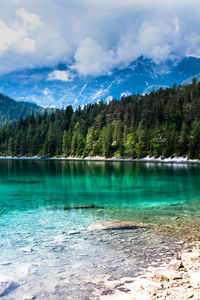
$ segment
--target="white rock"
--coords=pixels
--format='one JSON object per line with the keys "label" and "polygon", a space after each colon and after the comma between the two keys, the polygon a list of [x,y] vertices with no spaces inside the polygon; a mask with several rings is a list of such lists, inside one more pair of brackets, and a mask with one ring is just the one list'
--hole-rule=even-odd
{"label": "white rock", "polygon": [[147,300],[151,300],[154,293],[161,285],[161,284],[148,279],[139,279],[131,283],[124,283],[123,287],[126,289],[130,290],[130,291],[126,293],[122,292],[119,290],[115,289],[113,294],[109,295],[104,295],[100,296],[100,300]]}
{"label": "white rock", "polygon": [[189,271],[189,273],[188,271],[192,287],[195,288],[200,288],[200,271]]}
{"label": "white rock", "polygon": [[130,221],[116,220],[99,220],[89,225],[88,228],[90,230],[96,230],[113,229],[125,228],[142,227],[146,227],[148,226],[142,223],[139,223]]}
{"label": "white rock", "polygon": [[33,249],[31,248],[22,248],[22,251],[26,254],[33,252]]}

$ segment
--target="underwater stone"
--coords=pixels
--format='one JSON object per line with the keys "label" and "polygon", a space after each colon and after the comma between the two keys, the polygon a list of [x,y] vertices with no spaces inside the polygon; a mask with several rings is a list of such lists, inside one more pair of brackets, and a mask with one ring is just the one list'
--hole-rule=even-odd
{"label": "underwater stone", "polygon": [[124,229],[134,229],[143,228],[147,228],[148,226],[142,223],[132,222],[132,221],[114,220],[99,220],[89,225],[88,228],[90,230],[104,230],[113,229],[117,230]]}

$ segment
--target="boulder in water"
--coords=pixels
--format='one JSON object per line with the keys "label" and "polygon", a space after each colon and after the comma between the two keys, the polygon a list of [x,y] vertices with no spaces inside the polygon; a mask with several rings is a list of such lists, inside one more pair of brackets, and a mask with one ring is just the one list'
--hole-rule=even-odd
{"label": "boulder in water", "polygon": [[78,205],[64,206],[64,210],[81,209],[101,209],[104,207],[97,206],[93,204],[88,204],[90,205]]}
{"label": "boulder in water", "polygon": [[145,228],[149,227],[148,226],[142,223],[139,223],[131,221],[115,220],[99,220],[89,225],[88,229],[91,230],[109,230],[113,229],[117,230],[130,229]]}

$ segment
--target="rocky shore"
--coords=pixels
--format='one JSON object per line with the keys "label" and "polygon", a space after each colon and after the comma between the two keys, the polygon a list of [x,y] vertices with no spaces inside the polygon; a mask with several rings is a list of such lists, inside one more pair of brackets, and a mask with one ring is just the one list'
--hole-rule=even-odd
{"label": "rocky shore", "polygon": [[112,157],[108,158],[99,156],[85,157],[76,157],[72,156],[66,157],[50,157],[30,156],[31,157],[25,156],[14,157],[12,156],[0,156],[0,159],[18,159],[16,160],[23,159],[31,159],[38,160],[42,159],[49,160],[64,160],[93,161],[125,161],[140,162],[144,162],[149,163],[147,162],[156,163],[171,163],[175,164],[180,163],[199,164],[200,160],[196,159],[190,159],[187,157],[167,157],[169,158],[163,157],[157,157],[149,156],[142,158],[135,158],[137,159],[131,158]]}
{"label": "rocky shore", "polygon": [[[13,262],[5,260],[0,264],[1,270],[5,269],[5,273],[0,274],[0,298],[9,300],[18,299],[31,300],[35,299],[100,300],[149,300],[162,299],[173,300],[200,299],[200,242],[188,242],[183,240],[171,238],[156,231],[147,224],[143,223],[121,220],[102,219],[91,223],[88,227],[75,231],[63,232],[53,238],[49,236],[48,244],[51,250],[52,256],[58,264],[54,269],[54,263],[47,270],[43,258],[35,256],[37,249],[34,245],[21,249],[26,257],[32,262],[28,265],[23,263],[18,275],[14,272],[14,276],[7,270],[12,267]],[[60,265],[59,254],[63,257],[63,249],[71,249]],[[72,264],[69,263],[72,258]],[[82,249],[80,253],[79,247]]]}
{"label": "rocky shore", "polygon": [[[96,291],[93,295],[92,299],[97,300],[148,300],[157,299],[180,300],[192,299],[199,300],[200,298],[200,242],[190,242],[184,250],[177,255],[176,259],[171,260],[170,264],[164,264],[162,267],[150,270],[145,274],[137,279],[129,277],[121,278],[113,281],[109,276],[102,278],[95,278],[95,283],[104,281],[105,288],[103,292]],[[120,221],[101,220],[96,222],[89,227],[90,230],[103,230],[111,228],[122,228],[134,226],[145,226],[147,225],[132,222]]]}
{"label": "rocky shore", "polygon": [[157,270],[154,274],[147,274],[146,278],[139,278],[135,280],[132,278],[122,278],[116,281],[111,281],[107,277],[106,288],[101,295],[95,294],[93,300],[146,300],[158,299],[179,300],[193,299],[198,300],[200,299],[200,275],[199,244],[194,244],[189,252],[184,252],[177,260],[173,260],[170,264],[162,269]]}

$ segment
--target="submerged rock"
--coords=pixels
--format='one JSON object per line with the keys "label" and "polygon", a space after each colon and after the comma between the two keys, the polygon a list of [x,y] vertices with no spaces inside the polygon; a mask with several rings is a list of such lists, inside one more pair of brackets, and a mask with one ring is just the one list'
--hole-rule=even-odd
{"label": "submerged rock", "polygon": [[146,224],[129,221],[117,220],[99,220],[89,225],[88,228],[90,230],[109,230],[113,229],[117,230],[130,229],[145,228],[149,227]]}
{"label": "submerged rock", "polygon": [[101,209],[104,207],[100,207],[93,204],[89,204],[91,205],[83,205],[69,206],[64,206],[64,210],[79,209]]}
{"label": "submerged rock", "polygon": [[75,205],[59,206],[51,206],[47,209],[54,210],[71,210],[86,209],[104,209],[104,207],[99,206],[92,204],[88,204],[90,205]]}

